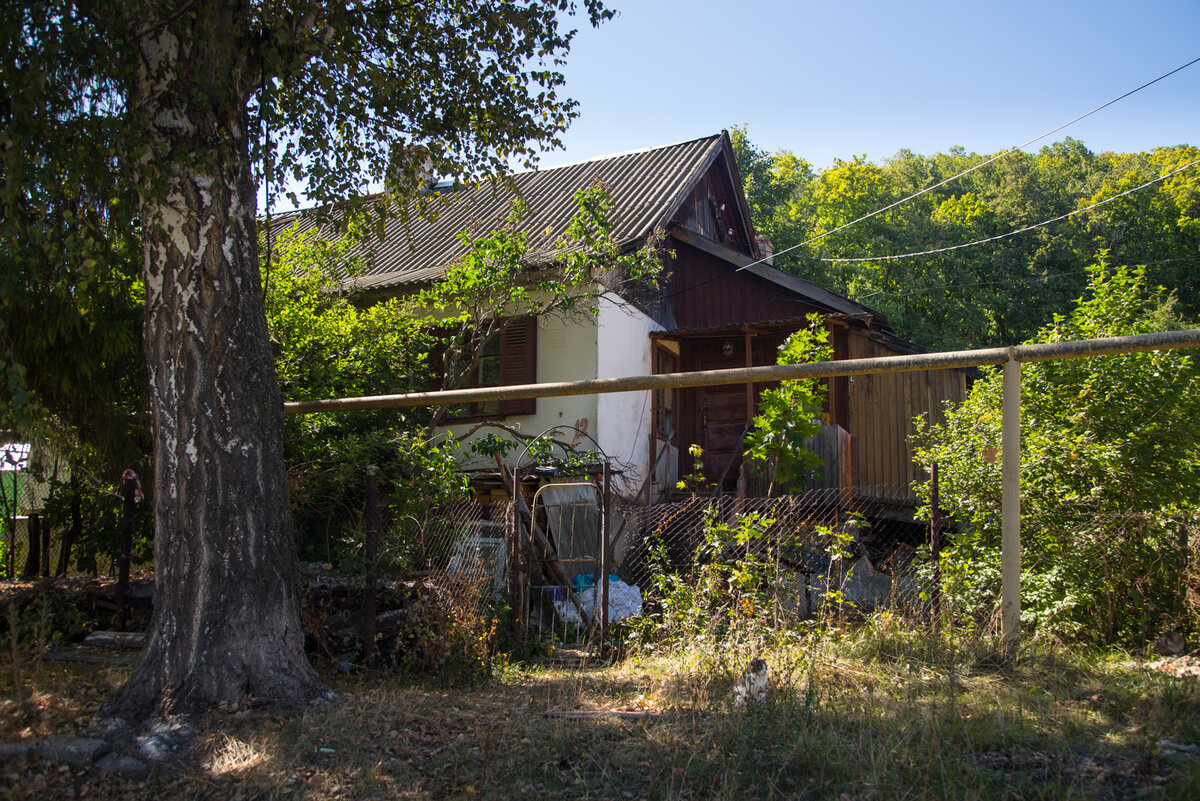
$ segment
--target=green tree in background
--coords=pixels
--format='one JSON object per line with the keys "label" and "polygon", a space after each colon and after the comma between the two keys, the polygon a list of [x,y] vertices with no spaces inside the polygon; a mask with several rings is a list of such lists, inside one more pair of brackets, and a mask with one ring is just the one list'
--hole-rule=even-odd
{"label": "green tree in background", "polygon": [[[1200,504],[1200,369],[1188,351],[1161,351],[1086,359],[1024,364],[1022,374],[1022,460],[1023,620],[1054,634],[1104,643],[1137,644],[1172,626],[1195,627],[1194,610],[1188,610],[1184,569],[1188,564],[1188,543],[1181,541],[1171,514]],[[945,424],[930,428],[920,424],[916,457],[922,465],[940,465],[940,504],[960,525],[952,547],[941,553],[946,595],[969,620],[987,620],[999,598],[1001,389],[999,370],[988,369],[959,408],[948,410]],[[1059,316],[1029,342],[1055,342],[1188,328],[1172,295],[1147,283],[1145,269],[1097,264],[1089,268],[1089,286],[1069,317]]]}
{"label": "green tree in background", "polygon": [[[789,151],[781,151],[771,154],[756,147],[750,140],[746,126],[734,127],[729,132],[739,173],[743,179],[746,197],[753,223],[758,234],[769,237],[777,251],[789,250],[807,240],[814,233],[810,228],[813,215],[809,188],[815,174],[810,164]],[[775,264],[799,273],[798,252],[792,251],[778,256]]]}
{"label": "green tree in background", "polygon": [[[1150,190],[1144,190],[1115,200],[1088,214],[1087,231],[1094,247],[1111,249],[1113,258],[1124,263],[1144,264],[1154,280],[1175,290],[1184,313],[1191,317],[1200,317],[1200,283],[1195,279],[1200,261],[1200,168],[1193,168],[1172,176]],[[1115,196],[1159,176],[1165,175],[1200,158],[1200,148],[1181,146],[1121,157],[1093,191],[1080,205],[1090,205]]]}
{"label": "green tree in background", "polygon": [[[1196,238],[1200,207],[1197,197],[1200,166],[1091,211],[1011,237],[1008,233],[1074,212],[1166,174],[1198,158],[1196,147],[1179,146],[1137,154],[1092,153],[1079,140],[1067,139],[1034,153],[1014,152],[997,159],[959,149],[926,157],[904,149],[878,166],[858,157],[816,172],[806,165],[801,180],[791,180],[797,157],[786,149],[770,154],[754,147],[743,127],[732,138],[754,224],[782,250],[812,239],[812,243],[775,257],[775,264],[845,294],[886,314],[902,335],[926,345],[943,348],[985,347],[1022,341],[1068,309],[1087,283],[1087,267],[1107,251],[1115,262],[1146,264],[1152,278],[1175,292],[1185,315],[1200,313],[1194,276],[1200,245]],[[943,249],[999,236],[986,244],[904,259],[870,258]],[[838,227],[924,190],[921,196],[838,232]],[[937,184],[971,167],[976,170],[941,187]]]}

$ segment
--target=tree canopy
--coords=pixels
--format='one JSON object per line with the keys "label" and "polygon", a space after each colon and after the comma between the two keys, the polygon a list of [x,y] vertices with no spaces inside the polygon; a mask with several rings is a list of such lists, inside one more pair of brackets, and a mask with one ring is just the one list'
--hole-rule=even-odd
{"label": "tree canopy", "polygon": [[[1087,267],[1105,254],[1110,263],[1147,265],[1151,279],[1175,292],[1183,312],[1194,317],[1200,310],[1200,289],[1193,278],[1200,255],[1200,165],[1122,198],[1116,196],[1200,159],[1200,149],[1184,145],[1131,154],[1095,153],[1073,138],[1044,147],[1038,153],[1014,152],[999,158],[962,149],[926,156],[903,150],[878,165],[858,156],[818,171],[791,151],[766,152],[756,147],[743,127],[731,133],[754,223],[776,245],[775,265],[815,281],[885,313],[904,337],[939,348],[985,347],[1020,342],[1067,310],[1087,285]],[[1103,206],[1015,236],[1006,234],[1104,202]],[[881,257],[943,249],[992,238],[987,244],[901,259]],[[923,195],[839,231],[842,226],[924,190]],[[938,187],[945,180],[972,167],[975,171]]]}
{"label": "tree canopy", "polygon": [[[55,406],[45,381],[29,382],[29,363],[49,371],[35,349],[42,343],[55,343],[82,325],[71,314],[87,315],[86,303],[70,314],[42,314],[37,332],[12,317],[19,308],[46,309],[49,289],[60,293],[65,308],[114,282],[137,280],[141,224],[139,202],[162,194],[171,163],[184,162],[204,171],[221,152],[209,146],[190,152],[146,132],[182,126],[179,116],[222,95],[238,109],[255,183],[265,183],[268,200],[299,190],[315,202],[361,198],[367,188],[385,182],[393,193],[409,194],[430,174],[465,181],[504,174],[512,163],[531,167],[542,149],[559,145],[559,136],[576,114],[576,102],[560,95],[564,79],[560,70],[574,34],[561,20],[577,10],[573,0],[516,3],[475,0],[421,2],[273,3],[77,2],[62,0],[31,4],[5,0],[3,8],[3,80],[8,97],[0,107],[0,234],[4,243],[0,293],[0,349],[5,411],[22,411],[34,395]],[[228,64],[211,52],[198,64],[209,84],[167,102],[165,111],[135,92],[157,71],[173,70],[171,60],[149,63],[160,46],[199,45],[207,34],[232,37]],[[126,331],[83,322],[94,347],[110,354],[130,347]],[[218,33],[198,25],[210,9],[224,6],[230,27]],[[596,25],[613,14],[594,0],[579,4],[588,21]],[[96,363],[95,353],[85,353],[78,369]]]}
{"label": "tree canopy", "polygon": [[[1022,365],[1021,498],[1023,561],[1023,619],[1057,634],[1100,641],[1133,643],[1185,621],[1186,585],[1174,571],[1186,563],[1187,544],[1170,518],[1178,510],[1193,510],[1200,501],[1200,432],[1193,423],[1200,412],[1200,374],[1194,353],[1166,350]],[[951,598],[976,620],[987,617],[998,595],[1001,497],[1000,463],[1002,382],[998,370],[988,369],[961,406],[946,413],[946,423],[930,428],[921,423],[916,459],[923,465],[940,465],[940,505],[962,529],[942,560]],[[1069,315],[1058,315],[1029,342],[1056,342],[1173,330],[1188,327],[1173,296],[1149,284],[1146,269],[1098,264],[1088,266],[1088,286]],[[929,498],[929,486],[919,488]]]}
{"label": "tree canopy", "polygon": [[[256,252],[257,185],[265,182],[269,199],[294,182],[311,200],[357,202],[367,186],[382,181],[395,193],[414,191],[432,173],[462,181],[498,175],[512,162],[531,163],[576,114],[573,101],[560,96],[562,62],[575,33],[563,21],[577,13],[594,25],[612,15],[597,1],[434,0],[403,4],[372,0],[345,3],[169,0],[20,3],[4,0],[1,17],[5,99],[0,105],[1,216],[5,266],[0,291],[5,404],[15,417],[31,417],[37,402],[58,414],[51,392],[30,396],[32,361],[57,334],[10,323],[9,309],[57,300],[87,307],[97,283],[115,270],[139,283],[146,303],[143,329],[153,447],[156,591],[149,643],[134,674],[105,710],[132,721],[156,712],[187,712],[250,696],[267,703],[297,707],[329,697],[304,657],[298,615],[298,576],[283,464],[281,413]],[[44,319],[48,328],[77,326],[69,317]]]}

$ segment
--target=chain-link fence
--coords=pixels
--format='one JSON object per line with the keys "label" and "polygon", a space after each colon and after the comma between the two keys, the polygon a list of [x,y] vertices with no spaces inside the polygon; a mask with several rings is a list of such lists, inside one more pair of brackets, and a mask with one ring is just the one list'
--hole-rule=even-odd
{"label": "chain-link fence", "polygon": [[136,570],[150,568],[150,538],[153,522],[147,504],[142,502],[140,483],[135,473],[126,471],[133,479],[120,478],[107,485],[97,480],[72,480],[70,467],[62,460],[54,459],[49,466],[30,459],[15,460],[12,455],[24,446],[0,445],[0,578],[19,579],[60,576],[117,576],[125,559]]}
{"label": "chain-link fence", "polygon": [[[752,557],[760,566],[775,608],[799,617],[818,614],[831,591],[860,610],[887,609],[927,622],[936,609],[944,619],[986,625],[995,616],[1000,583],[998,530],[965,528],[946,518],[940,537],[949,555],[938,572],[929,559],[930,523],[915,519],[902,487],[872,487],[849,490],[823,489],[768,499],[692,494],[657,503],[612,501],[607,544],[610,620],[619,615],[637,615],[661,602],[664,574],[696,582],[707,565]],[[503,489],[478,493],[475,500],[428,508],[419,515],[386,516],[380,555],[383,582],[404,582],[460,619],[494,619],[496,610],[507,605],[519,630],[532,642],[573,643],[587,640],[602,606],[601,495],[596,481],[559,480],[559,486],[527,477],[519,504]],[[1023,522],[1023,607],[1025,621],[1108,642],[1150,642],[1164,630],[1194,630],[1200,615],[1200,511],[1179,510],[1158,514],[1108,512],[1084,506],[1028,516]],[[72,546],[64,485],[10,467],[0,472],[0,573],[7,578],[79,573],[77,542],[70,566],[63,563]],[[93,492],[110,529],[119,527],[123,501],[116,482],[111,492]],[[93,561],[99,574],[116,575],[117,557],[102,557]],[[350,553],[340,569],[353,575],[361,569]]]}
{"label": "chain-link fence", "polygon": [[621,564],[621,574],[652,597],[663,573],[684,577],[695,576],[706,562],[752,560],[775,579],[774,586],[788,597],[776,598],[777,606],[790,609],[801,617],[814,614],[831,588],[860,608],[920,612],[925,608],[914,566],[920,544],[928,540],[928,525],[912,520],[911,509],[876,499],[896,496],[882,487],[860,496],[845,489],[824,489],[772,498],[715,497],[696,495],[667,503],[620,508],[620,531],[613,544]]}
{"label": "chain-link fence", "polygon": [[49,574],[58,567],[61,538],[53,537],[48,520],[44,526],[42,510],[46,497],[43,488],[24,471],[7,470],[0,473],[0,560],[4,578],[33,577]]}
{"label": "chain-link fence", "polygon": [[[1158,636],[1171,631],[1196,633],[1200,620],[1200,509],[1174,509],[1151,513],[1108,511],[1087,503],[1031,508],[1022,515],[1021,594],[1022,622],[1073,639],[1138,646],[1153,643]],[[948,538],[954,549],[943,563],[940,585],[942,613],[952,619],[992,621],[1000,585],[998,523],[988,519],[975,529],[961,527]]]}
{"label": "chain-link fence", "polygon": [[[714,564],[755,564],[758,571],[754,593],[794,619],[817,615],[833,596],[840,609],[887,610],[921,623],[935,619],[991,626],[999,612],[999,532],[958,528],[945,519],[936,537],[947,556],[940,565],[929,559],[934,532],[911,509],[885,499],[898,496],[893,488],[872,488],[861,493],[827,489],[773,498],[692,495],[657,504],[613,503],[610,537],[610,603],[618,615],[638,614],[661,603],[667,577],[699,587]],[[1177,511],[1166,514],[1118,514],[1080,508],[1053,520],[1028,520],[1024,551],[1023,608],[1030,623],[1052,622],[1058,631],[1092,631],[1104,641],[1149,642],[1162,631],[1193,628],[1200,611],[1200,513]],[[579,613],[599,615],[600,598],[597,503],[581,497],[555,507],[534,502],[533,519],[555,552],[536,554],[513,505],[461,504],[433,515],[424,530],[439,557],[429,562],[451,575],[488,576],[495,591],[506,586],[514,610],[521,610],[521,625],[531,643],[579,643],[595,630],[583,625]],[[526,550],[528,582],[517,586],[504,576],[514,547]],[[544,565],[556,559],[569,581],[558,579]]]}
{"label": "chain-link fence", "polygon": [[512,503],[483,503],[472,501],[462,501],[452,504],[431,508],[423,520],[409,519],[400,522],[412,524],[416,557],[411,563],[410,576],[428,581],[446,581],[455,588],[459,596],[457,602],[466,611],[479,615],[500,600],[505,590],[508,554],[508,524]]}
{"label": "chain-link fence", "polygon": [[[776,605],[802,618],[815,613],[831,589],[860,609],[886,608],[916,615],[927,613],[915,567],[919,546],[928,540],[929,526],[911,519],[911,510],[881,499],[898,495],[876,487],[862,499],[849,492],[827,489],[769,499],[697,495],[657,504],[612,503],[608,536],[608,621],[642,614],[644,605],[657,603],[662,573],[688,577],[708,563],[751,556],[775,577]],[[503,596],[515,614],[514,624],[531,644],[576,645],[594,639],[604,604],[602,565],[602,491],[597,481],[538,482],[524,487],[520,503],[466,501],[430,510],[424,519],[409,518],[393,522],[393,535],[406,542],[407,556],[394,563],[407,578],[459,594],[455,603],[477,614]]]}

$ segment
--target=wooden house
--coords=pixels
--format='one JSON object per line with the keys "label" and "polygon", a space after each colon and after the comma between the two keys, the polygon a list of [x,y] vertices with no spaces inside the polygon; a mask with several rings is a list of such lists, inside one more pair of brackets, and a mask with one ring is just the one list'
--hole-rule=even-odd
{"label": "wooden house", "polygon": [[[774,364],[778,346],[814,312],[826,320],[835,360],[917,352],[920,347],[900,340],[882,314],[774,266],[753,228],[727,133],[518,175],[499,189],[488,186],[459,191],[436,219],[414,218],[407,232],[394,220],[371,254],[371,267],[354,279],[355,290],[366,298],[383,297],[433,279],[464,253],[458,235],[470,222],[501,224],[516,193],[526,200],[531,210],[522,222],[534,251],[550,252],[572,216],[574,194],[598,180],[608,186],[614,205],[615,238],[624,247],[634,247],[658,230],[666,234],[666,275],[655,297],[630,299],[602,296],[598,315],[576,320],[527,320],[510,328],[496,345],[498,384],[522,384]],[[681,474],[692,472],[689,444],[701,444],[706,479],[733,490],[741,474],[741,437],[754,412],[754,399],[761,386],[727,386],[669,391],[539,399],[476,410],[475,419],[489,415],[530,434],[563,425],[585,430],[625,470],[626,486],[635,491],[650,482],[651,495],[667,494]],[[920,478],[909,445],[915,415],[937,413],[942,403],[964,398],[964,376],[959,370],[837,378],[829,384],[827,420],[841,445],[831,452],[838,464],[825,483],[895,505],[900,514],[913,506],[911,483]],[[466,423],[455,423],[450,430],[466,431]],[[280,223],[305,222],[302,214]]]}

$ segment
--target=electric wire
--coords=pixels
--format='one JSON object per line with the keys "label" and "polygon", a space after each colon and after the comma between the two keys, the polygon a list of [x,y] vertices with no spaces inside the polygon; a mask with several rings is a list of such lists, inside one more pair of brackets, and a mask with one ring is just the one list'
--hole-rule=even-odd
{"label": "electric wire", "polygon": [[1198,57],[1101,105],[1022,144],[1011,148],[940,182],[851,221],[817,235],[807,240],[741,267],[737,271],[744,270],[773,258],[812,243],[890,210],[930,192],[1051,135],[1136,93],[1199,62]]}
{"label": "electric wire", "polygon": [[861,296],[861,300],[884,295],[892,297],[901,298],[948,289],[960,289],[990,286],[1008,286],[1021,284],[1042,283],[1047,283],[1051,280],[1069,276],[1086,274],[1087,270],[1074,270],[1047,275],[992,281],[946,284],[916,289],[908,292],[896,293],[881,290]]}
{"label": "electric wire", "polygon": [[[1059,278],[1086,274],[1088,270],[1073,270],[1046,275],[990,281],[952,283],[920,288],[905,292],[890,292],[881,290],[860,296],[858,301],[863,302],[871,298],[879,296],[887,296],[897,298],[904,298],[927,293],[950,289],[963,289],[990,286],[1009,286],[1023,284],[1046,283]],[[1148,268],[1185,261],[1195,261],[1198,257],[1183,257],[1147,262],[1144,266]]]}
{"label": "electric wire", "polygon": [[1094,209],[1165,180],[1200,163],[1200,158],[1170,172],[1094,204],[1015,230],[994,236],[970,242],[922,251],[891,255],[867,257],[846,258],[826,257],[804,257],[814,261],[833,263],[859,263],[896,260],[937,254],[1002,240],[1046,226]]}

